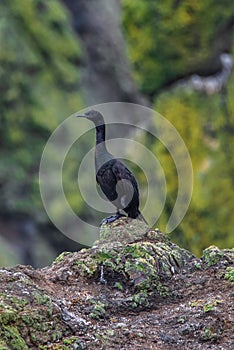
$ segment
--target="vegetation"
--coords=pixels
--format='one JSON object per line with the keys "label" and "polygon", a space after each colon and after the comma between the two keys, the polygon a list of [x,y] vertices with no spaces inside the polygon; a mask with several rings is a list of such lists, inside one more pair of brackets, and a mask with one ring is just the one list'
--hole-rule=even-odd
{"label": "vegetation", "polygon": [[81,95],[78,88],[79,76],[79,69],[75,63],[79,61],[80,53],[79,42],[70,29],[68,14],[58,1],[14,1],[0,1],[0,43],[1,47],[0,60],[0,98],[1,114],[0,118],[1,148],[0,182],[1,186],[0,207],[1,212],[19,212],[39,216],[43,214],[38,185],[38,172],[41,155],[47,139],[59,123],[73,112],[81,107]]}
{"label": "vegetation", "polygon": [[[234,165],[231,148],[234,147],[233,129],[234,121],[233,106],[230,98],[233,87],[233,76],[228,86],[228,108],[230,112],[230,118],[229,125],[226,124],[226,117],[221,107],[221,96],[217,95],[213,96],[204,96],[197,92],[195,92],[178,87],[166,93],[162,93],[155,101],[155,109],[167,118],[176,128],[179,132],[189,150],[193,166],[194,176],[193,196],[188,213],[175,233],[177,241],[184,245],[195,253],[200,254],[203,249],[213,242],[222,248],[233,246],[234,242],[234,218],[230,214],[234,208],[234,185],[233,181]],[[170,156],[163,146],[155,142],[153,148],[161,161],[167,179],[168,199],[167,201],[169,205],[168,211],[161,218],[158,224],[163,230],[163,221],[167,219],[177,195],[177,184],[175,180],[177,176],[176,169]]]}
{"label": "vegetation", "polygon": [[[234,209],[234,185],[233,181],[234,163],[232,152],[234,145],[234,107],[233,100],[234,78],[233,73],[225,91],[208,96],[203,93],[194,91],[186,84],[170,84],[193,73],[198,73],[208,76],[215,73],[218,68],[216,63],[222,50],[233,52],[234,45],[233,34],[233,19],[234,13],[231,0],[221,4],[214,0],[205,1],[169,1],[146,2],[142,0],[136,2],[122,0],[123,8],[123,22],[130,57],[139,88],[153,100],[154,109],[168,119],[179,132],[189,150],[193,164],[194,178],[193,198],[188,212],[181,224],[173,234],[173,238],[179,243],[199,255],[203,249],[212,243],[222,247],[231,247],[234,243],[234,221],[232,213]],[[167,186],[167,204],[157,226],[164,230],[177,196],[177,170],[166,148],[156,140],[145,138],[145,142],[157,156],[165,173]],[[226,47],[222,46],[225,37]]]}
{"label": "vegetation", "polygon": [[[119,219],[119,227],[113,224],[109,226],[109,232],[114,234],[117,240],[100,239],[93,247],[61,256],[50,266],[40,269],[20,265],[10,268],[0,268],[0,348],[17,350],[32,349],[56,350],[81,349],[105,349],[143,348],[155,348],[155,339],[160,339],[160,349],[171,348],[191,349],[210,348],[212,344],[227,349],[232,349],[233,333],[230,322],[234,313],[229,301],[233,294],[233,277],[233,263],[234,249],[220,250],[216,247],[207,248],[204,256],[200,259],[171,242],[167,236],[156,230],[149,230],[146,235],[144,230],[137,230],[139,220],[131,219]],[[124,237],[126,226],[137,240],[129,242],[128,237],[120,241],[118,237]],[[195,265],[201,265],[199,270]],[[128,224],[124,226],[122,220]]]}
{"label": "vegetation", "polygon": [[[233,181],[234,167],[234,159],[232,155],[234,147],[234,102],[232,97],[234,93],[234,73],[230,78],[225,90],[209,96],[178,83],[181,78],[186,78],[194,73],[206,75],[212,75],[220,69],[219,54],[224,51],[233,52],[234,45],[233,34],[234,9],[232,0],[182,1],[138,1],[122,0],[122,22],[129,58],[139,89],[152,104],[153,108],[169,120],[178,130],[190,152],[194,173],[193,198],[188,212],[181,224],[172,234],[172,239],[199,256],[204,248],[212,244],[221,248],[234,246],[234,185]],[[63,2],[58,0],[13,1],[1,0],[0,5],[0,134],[0,159],[0,215],[8,213],[28,215],[34,219],[48,221],[40,197],[38,182],[38,171],[42,152],[48,138],[60,122],[90,102],[84,100],[82,86],[80,85],[81,61],[84,56],[81,40],[72,27],[72,15]],[[161,143],[147,135],[142,141],[158,158],[165,173],[167,185],[167,200],[165,208],[157,224],[160,229],[164,230],[177,196],[177,175],[175,166],[168,152]],[[85,152],[77,150],[69,153],[64,166],[63,180],[67,198],[73,209],[86,217],[95,216],[88,209],[76,186],[77,162]],[[136,169],[136,176],[139,180],[140,187],[144,188],[146,180]],[[55,205],[56,215],[61,215],[61,209]],[[105,73],[103,73],[103,84],[105,84]],[[84,147],[87,141],[82,139]],[[105,71],[105,63],[101,68]],[[156,208],[152,202],[152,208]]]}
{"label": "vegetation", "polygon": [[[126,33],[130,58],[135,70],[135,74],[141,88],[146,94],[150,94],[154,93],[169,83],[200,69],[204,69],[204,63],[209,56],[213,57],[214,53],[222,48],[222,41],[230,25],[233,21],[233,8],[231,0],[227,0],[221,3],[216,0],[209,0],[205,2],[201,0],[195,1],[190,0],[186,1],[176,1],[172,0],[160,1],[148,1],[140,0],[136,2],[129,0],[122,0],[123,10],[123,23]],[[206,66],[206,75],[212,67]]]}

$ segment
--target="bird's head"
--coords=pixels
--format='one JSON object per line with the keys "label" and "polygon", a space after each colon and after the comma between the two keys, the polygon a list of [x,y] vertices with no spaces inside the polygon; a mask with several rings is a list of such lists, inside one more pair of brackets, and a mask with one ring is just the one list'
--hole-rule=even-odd
{"label": "bird's head", "polygon": [[104,119],[101,113],[96,110],[91,110],[82,114],[76,114],[76,117],[80,117],[85,118],[91,121],[96,125],[99,125],[104,124]]}

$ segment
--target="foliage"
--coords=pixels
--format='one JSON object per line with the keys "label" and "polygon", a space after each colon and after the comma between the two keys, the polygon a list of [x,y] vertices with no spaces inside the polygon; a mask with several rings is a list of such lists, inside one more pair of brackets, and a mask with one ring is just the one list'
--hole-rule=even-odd
{"label": "foliage", "polygon": [[[194,185],[192,202],[185,218],[173,235],[176,241],[198,254],[208,245],[213,244],[223,247],[231,247],[234,242],[234,219],[232,213],[234,209],[234,159],[232,155],[234,147],[233,131],[234,127],[234,75],[230,80],[227,89],[226,106],[221,95],[206,96],[176,84],[169,89],[161,90],[172,82],[204,67],[204,62],[218,55],[222,42],[226,41],[226,29],[233,26],[234,8],[231,0],[220,2],[216,0],[156,1],[139,1],[122,0],[123,10],[123,27],[125,32],[130,60],[140,88],[149,99],[153,99],[154,108],[169,120],[174,125],[181,135],[190,152],[194,171]],[[41,218],[43,212],[38,183],[38,171],[42,152],[48,138],[57,125],[69,115],[81,108],[83,100],[80,88],[80,67],[81,51],[79,42],[71,27],[71,19],[66,9],[59,0],[10,0],[1,0],[0,5],[0,105],[1,109],[0,122],[0,187],[0,211],[26,214]],[[167,200],[165,209],[157,225],[164,230],[177,196],[177,175],[176,168],[168,152],[163,145],[147,136],[143,143],[157,155],[165,174],[167,186]],[[72,207],[92,219],[88,206],[85,205],[76,185],[77,165],[80,158],[78,146],[69,152],[64,165],[63,178],[65,194]],[[60,217],[63,210],[58,203],[54,203],[54,211]],[[136,175],[143,186],[147,179],[136,169]],[[86,147],[87,134],[82,137],[80,145]],[[206,64],[205,74],[209,75],[209,68]],[[153,202],[151,208],[157,210]],[[85,154],[85,148],[80,153]],[[155,99],[155,91],[158,95]]]}
{"label": "foliage", "polygon": [[151,94],[167,84],[196,70],[205,59],[212,55],[212,50],[216,51],[221,45],[223,38],[216,38],[228,28],[234,14],[233,4],[231,0],[220,2],[216,0],[198,1],[189,0],[185,1],[176,1],[172,0],[160,1],[146,1],[142,0],[136,1],[126,0],[122,0],[123,12],[123,24],[125,29],[130,58],[141,90],[147,94]]}
{"label": "foliage", "polygon": [[[36,215],[41,215],[42,209],[38,185],[38,172],[41,155],[47,139],[58,124],[71,113],[79,109],[82,102],[78,87],[79,77],[79,70],[77,66],[80,55],[80,49],[78,41],[71,29],[68,14],[58,1],[41,1],[13,0],[0,2],[0,44],[1,48],[0,57],[0,98],[1,114],[0,119],[1,147],[0,184],[2,189],[0,199],[0,210],[18,212]],[[69,178],[74,169],[69,169]]]}
{"label": "foliage", "polygon": [[[162,1],[138,1],[122,0],[123,12],[123,24],[125,31],[131,63],[140,88],[150,98],[154,99],[154,109],[168,119],[179,132],[188,148],[192,160],[194,175],[194,182],[192,202],[187,214],[180,225],[173,234],[175,240],[197,254],[201,254],[202,250],[209,245],[213,244],[223,247],[231,247],[234,243],[234,219],[232,213],[234,209],[234,185],[233,181],[234,167],[234,160],[232,155],[234,146],[234,106],[232,97],[234,92],[234,75],[230,79],[225,97],[223,90],[219,95],[207,96],[179,83],[168,88],[168,84],[195,72],[200,72],[206,75],[213,74],[212,67],[214,57],[218,58],[225,41],[227,50],[234,42],[228,39],[228,33],[232,33],[234,12],[232,1],[228,0],[221,3],[216,0],[200,1],[174,1],[170,0]],[[157,155],[165,175],[167,187],[167,201],[163,212],[157,224],[163,231],[176,201],[178,184],[176,167],[169,153],[158,140],[153,141],[147,136],[144,142]],[[157,208],[156,198],[151,207]],[[175,144],[175,148],[180,153],[179,146]]]}
{"label": "foliage", "polygon": [[226,269],[226,273],[224,277],[224,278],[228,280],[232,283],[234,283],[234,268],[232,267],[227,267]]}
{"label": "foliage", "polygon": [[[189,150],[193,166],[194,178],[193,196],[189,210],[175,234],[176,240],[183,244],[197,254],[201,254],[201,251],[211,243],[217,245],[222,248],[234,246],[234,219],[231,214],[234,209],[234,185],[233,181],[234,163],[231,150],[234,146],[233,133],[234,118],[232,110],[232,103],[227,104],[230,114],[229,126],[226,122],[226,116],[222,108],[220,95],[216,95],[208,97],[195,92],[178,87],[166,93],[161,94],[156,100],[155,105],[156,110],[165,116],[176,128],[179,132]],[[177,194],[177,184],[175,180],[177,177],[176,169],[171,158],[162,145],[156,142],[152,148],[158,155],[167,178],[168,200],[168,210],[160,220],[158,224],[159,226],[164,224],[168,217],[175,201]],[[233,76],[228,87],[228,96],[231,96],[231,92],[233,88]]]}

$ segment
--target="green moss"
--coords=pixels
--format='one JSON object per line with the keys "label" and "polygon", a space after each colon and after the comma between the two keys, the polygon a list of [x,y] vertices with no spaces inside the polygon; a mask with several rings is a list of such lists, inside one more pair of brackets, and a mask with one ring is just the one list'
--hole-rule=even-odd
{"label": "green moss", "polygon": [[15,322],[16,321],[18,317],[18,313],[17,309],[13,308],[12,306],[8,305],[3,302],[1,302],[0,305],[0,324],[7,324],[11,322]]}
{"label": "green moss", "polygon": [[157,285],[157,290],[160,296],[163,297],[167,297],[171,294],[169,292],[169,288],[165,286],[161,283],[159,282]]}
{"label": "green moss", "polygon": [[114,287],[115,288],[121,291],[125,290],[124,289],[123,285],[119,282],[115,282]]}
{"label": "green moss", "polygon": [[194,265],[196,269],[201,270],[202,268],[202,266],[200,262],[195,261]]}
{"label": "green moss", "polygon": [[125,217],[121,217],[120,219],[113,222],[114,223],[107,224],[103,224],[100,229],[100,242],[106,242],[104,241],[112,242],[114,241],[123,243],[127,243],[143,237],[145,233],[149,230],[149,228],[144,222],[140,220],[132,219]]}
{"label": "green moss", "polygon": [[52,334],[51,338],[53,342],[55,342],[61,339],[62,339],[63,335],[62,331],[54,331]]}
{"label": "green moss", "polygon": [[53,262],[53,264],[59,263],[59,262],[63,261],[64,257],[72,253],[70,252],[64,252],[62,253],[57,257],[56,258]]}
{"label": "green moss", "polygon": [[198,299],[200,300],[195,300],[191,302],[190,301],[190,306],[193,307],[203,309],[204,314],[205,313],[208,313],[214,310],[218,305],[222,303],[222,300],[218,300],[218,299],[211,301],[207,302],[206,300],[202,300]]}
{"label": "green moss", "polygon": [[37,292],[33,292],[32,295],[33,295],[35,299],[38,304],[38,305],[42,305],[46,304],[51,303],[51,299],[45,294],[41,294]]}
{"label": "green moss", "polygon": [[149,299],[148,295],[146,291],[142,291],[138,293],[136,293],[131,297],[127,299],[130,303],[131,308],[135,309],[138,308],[146,308],[150,306]]}
{"label": "green moss", "polygon": [[17,328],[12,326],[5,326],[1,327],[0,333],[3,340],[10,346],[12,350],[24,350],[28,349],[28,347],[25,342],[23,338],[21,336]]}
{"label": "green moss", "polygon": [[223,257],[224,253],[218,248],[214,246],[211,246],[206,249],[205,249],[203,253],[203,257],[202,257],[207,266],[210,267],[217,264]]}
{"label": "green moss", "polygon": [[92,277],[93,275],[96,271],[98,267],[98,263],[94,257],[88,259],[84,262],[83,260],[79,260],[75,263],[79,266],[79,273],[81,276],[85,276]]}
{"label": "green moss", "polygon": [[101,303],[103,302],[98,301],[96,302],[95,303],[93,307],[92,311],[93,312],[89,314],[90,318],[97,319],[102,318],[104,317],[106,313],[105,308],[105,304]]}
{"label": "green moss", "polygon": [[106,261],[107,260],[112,258],[113,254],[113,253],[105,251],[100,251],[94,255],[94,257],[97,261],[97,262],[101,263]]}
{"label": "green moss", "polygon": [[[12,349],[27,349],[24,340],[21,338],[20,333],[22,329],[22,334],[24,334],[26,330],[30,328],[30,334],[27,340],[30,343],[37,344],[44,344],[48,342],[61,340],[62,336],[62,332],[59,320],[60,315],[55,315],[54,320],[50,320],[53,313],[53,304],[51,298],[45,294],[40,292],[40,290],[30,291],[30,301],[27,300],[17,295],[17,297],[7,294],[0,294],[0,322],[2,326],[0,332],[0,338],[4,340],[8,346],[9,343]],[[18,292],[18,286],[17,288],[17,294]]]}
{"label": "green moss", "polygon": [[226,269],[226,273],[224,277],[224,278],[228,280],[232,283],[234,283],[234,268],[232,267],[227,267]]}
{"label": "green moss", "polygon": [[203,310],[205,313],[215,310],[213,309],[221,303],[221,301],[219,300],[214,300],[213,302],[209,303],[203,305]]}
{"label": "green moss", "polygon": [[[107,284],[122,291],[126,288],[131,289],[136,294],[150,292],[155,289],[163,298],[169,295],[169,290],[160,283],[161,276],[171,277],[179,268],[183,266],[185,262],[193,257],[189,252],[171,243],[168,237],[166,237],[158,230],[151,230],[144,234],[144,239],[122,244],[113,245],[116,243],[112,236],[112,242],[98,242],[92,249],[81,254],[81,259],[77,261],[79,275],[95,279],[101,276],[101,270],[103,273],[103,277]],[[132,229],[137,230],[138,224],[137,220],[132,220],[131,225]],[[119,223],[116,223],[116,227],[121,231],[122,218]],[[135,300],[133,302],[134,308],[141,303]],[[127,227],[130,223],[125,219]],[[96,315],[91,316],[96,318]]]}
{"label": "green moss", "polygon": [[211,342],[217,341],[219,337],[217,333],[208,328],[205,328],[204,331],[201,332],[200,337],[201,340],[206,342],[207,341],[213,341]]}
{"label": "green moss", "polygon": [[9,348],[4,341],[0,339],[0,349],[3,350],[9,350]]}
{"label": "green moss", "polygon": [[27,326],[32,326],[34,322],[32,315],[33,314],[29,311],[27,312],[26,310],[25,312],[20,315],[22,316],[20,316],[23,323]]}
{"label": "green moss", "polygon": [[70,345],[77,341],[79,339],[76,337],[69,337],[71,338],[63,339],[63,343],[66,345]]}
{"label": "green moss", "polygon": [[146,234],[146,237],[151,241],[159,243],[160,242],[167,244],[169,244],[170,240],[169,236],[162,233],[160,230],[156,228],[156,229],[152,230],[154,229],[149,230]]}

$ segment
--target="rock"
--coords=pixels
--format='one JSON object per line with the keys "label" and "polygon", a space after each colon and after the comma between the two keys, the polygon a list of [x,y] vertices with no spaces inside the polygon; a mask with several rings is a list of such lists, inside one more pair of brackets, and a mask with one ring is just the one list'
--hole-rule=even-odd
{"label": "rock", "polygon": [[51,266],[36,270],[29,266],[20,266],[0,269],[0,349],[121,349],[149,348],[166,349],[205,349],[231,349],[233,331],[231,325],[233,321],[232,305],[234,301],[232,295],[233,271],[233,250],[220,250],[216,247],[207,248],[202,258],[198,259],[189,252],[172,243],[168,237],[158,230],[149,229],[142,221],[122,218],[115,222],[101,227],[100,239],[92,248],[73,253],[66,252],[60,255]]}

